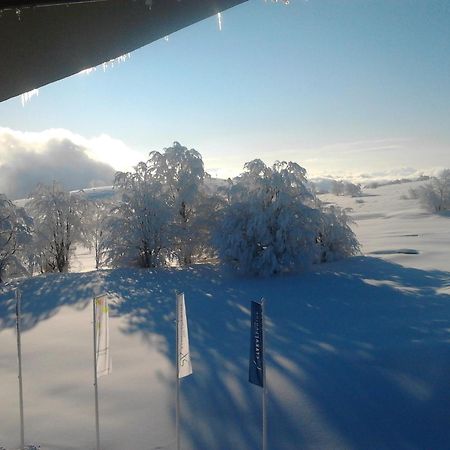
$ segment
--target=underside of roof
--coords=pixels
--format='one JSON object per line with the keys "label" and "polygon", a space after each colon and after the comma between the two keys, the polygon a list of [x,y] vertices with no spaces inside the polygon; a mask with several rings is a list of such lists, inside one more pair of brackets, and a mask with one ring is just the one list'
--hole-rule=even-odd
{"label": "underside of roof", "polygon": [[247,0],[63,0],[0,0],[0,101],[19,95],[123,55],[210,16],[241,3]]}

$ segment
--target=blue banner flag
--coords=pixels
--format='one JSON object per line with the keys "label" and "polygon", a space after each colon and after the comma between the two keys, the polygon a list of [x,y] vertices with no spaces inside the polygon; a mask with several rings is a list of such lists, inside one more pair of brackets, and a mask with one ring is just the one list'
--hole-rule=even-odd
{"label": "blue banner flag", "polygon": [[250,347],[249,370],[249,382],[259,386],[264,387],[264,352],[263,319],[263,313],[262,304],[252,301],[251,304],[251,326]]}

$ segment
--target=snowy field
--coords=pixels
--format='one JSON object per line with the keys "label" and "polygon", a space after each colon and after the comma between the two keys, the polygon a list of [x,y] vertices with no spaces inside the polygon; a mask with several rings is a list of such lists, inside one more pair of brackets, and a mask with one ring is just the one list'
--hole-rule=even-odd
{"label": "snowy field", "polygon": [[[238,278],[213,266],[199,266],[186,270],[141,271],[137,270],[92,271],[92,255],[80,248],[72,268],[84,273],[40,276],[20,283],[23,291],[23,351],[26,442],[40,444],[42,449],[92,449],[95,445],[91,295],[107,290],[118,295],[110,320],[113,373],[99,380],[102,448],[106,450],[174,450],[175,376],[175,290],[185,291],[194,374],[182,381],[182,448],[188,450],[256,450],[260,448],[260,389],[247,381],[249,342],[249,300],[267,298],[267,352],[269,400],[269,450],[388,450],[449,450],[450,444],[450,217],[431,215],[421,209],[416,201],[401,198],[415,183],[370,189],[361,199],[325,195],[320,198],[352,208],[355,231],[362,244],[363,256],[321,266],[305,274],[267,279]],[[11,283],[0,297],[0,446],[17,450],[19,443],[19,418],[14,303]]]}

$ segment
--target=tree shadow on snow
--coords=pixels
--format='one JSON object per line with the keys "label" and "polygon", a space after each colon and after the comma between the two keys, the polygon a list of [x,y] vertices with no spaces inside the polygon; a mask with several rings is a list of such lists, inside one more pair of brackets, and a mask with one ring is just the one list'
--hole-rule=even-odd
{"label": "tree shadow on snow", "polygon": [[21,293],[21,326],[23,331],[27,331],[42,321],[50,318],[56,314],[62,306],[68,305],[80,309],[85,308],[90,302],[94,293],[102,286],[102,272],[87,273],[49,274],[26,279],[20,282],[14,282],[4,287],[0,292],[0,329],[16,327],[16,310],[15,289],[19,289]]}
{"label": "tree shadow on snow", "polygon": [[[129,269],[46,277],[44,282],[34,279],[23,282],[25,326],[29,328],[54,314],[64,304],[85,308],[99,284],[121,298],[113,308],[113,314],[121,317],[121,332],[141,336],[174,363],[175,347],[175,290],[184,291],[186,300],[194,375],[182,380],[183,441],[187,448],[198,450],[260,449],[261,389],[247,382],[250,316],[249,301],[265,297],[267,301],[267,357],[269,400],[269,448],[278,450],[311,449],[393,449],[446,449],[450,440],[450,297],[450,274],[446,272],[416,270],[371,257],[356,257],[348,260],[321,266],[309,273],[266,279],[235,277],[218,267],[200,266],[182,270],[141,271]],[[7,292],[0,297],[0,327],[13,327],[15,318],[11,293]],[[172,390],[175,381],[161,375],[161,381]],[[164,339],[151,339],[156,334]]]}
{"label": "tree shadow on snow", "polygon": [[[248,301],[267,298],[267,351],[269,402],[269,448],[284,449],[445,449],[450,441],[450,393],[448,377],[450,372],[450,295],[438,292],[449,292],[450,274],[445,272],[416,270],[371,257],[359,257],[343,262],[325,265],[307,274],[267,279],[253,279],[234,277],[217,268],[205,267],[149,273],[141,272],[137,281],[133,271],[112,272],[104,279],[107,285],[127,300],[118,305],[117,314],[126,317],[123,333],[138,333],[145,337],[155,333],[166,337],[166,345],[160,349],[173,362],[175,351],[174,328],[175,290],[184,291],[186,296],[194,375],[182,381],[184,437],[192,449],[255,449],[260,447],[260,414],[261,390],[247,382],[250,314]],[[173,387],[174,381],[168,378],[167,385]]]}

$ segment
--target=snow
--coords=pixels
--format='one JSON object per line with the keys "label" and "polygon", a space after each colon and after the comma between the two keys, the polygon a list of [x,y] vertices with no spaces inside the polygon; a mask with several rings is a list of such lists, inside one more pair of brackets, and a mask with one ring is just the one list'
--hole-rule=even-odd
{"label": "snow", "polygon": [[[117,295],[110,320],[113,373],[99,381],[102,448],[106,450],[175,449],[174,417],[175,409],[175,290],[185,291],[193,375],[182,380],[182,448],[188,450],[252,450],[260,448],[260,423],[261,389],[248,383],[250,300],[267,298],[267,379],[269,391],[269,446],[270,450],[447,449],[450,441],[450,264],[448,256],[450,241],[449,218],[426,213],[415,200],[400,199],[414,183],[369,189],[362,199],[324,195],[320,199],[353,208],[354,227],[365,255],[319,266],[308,273],[264,279],[237,277],[215,265],[201,265],[186,269],[141,270],[125,269],[39,276],[22,282],[23,300],[23,356],[26,442],[40,444],[42,449],[94,449],[95,443],[92,348],[92,295],[109,290]],[[19,444],[18,384],[13,289],[16,284],[11,282],[0,296],[0,377],[1,383],[0,446],[15,450]],[[87,270],[92,262],[87,251],[79,249],[77,271]]]}
{"label": "snow", "polygon": [[[414,189],[427,183],[419,181],[395,185],[383,186],[376,189],[364,189],[365,197],[339,197],[329,194],[319,196],[322,201],[337,203],[342,207],[353,208],[349,215],[356,221],[356,225],[353,229],[362,245],[362,253],[373,255],[380,252],[384,252],[386,260],[421,269],[435,269],[448,271],[450,267],[448,253],[450,238],[450,218],[443,215],[431,214],[421,207],[417,199],[404,199],[410,189]],[[398,252],[399,249],[406,249],[415,250],[421,255],[411,257]],[[389,256],[386,251],[392,252]]]}

